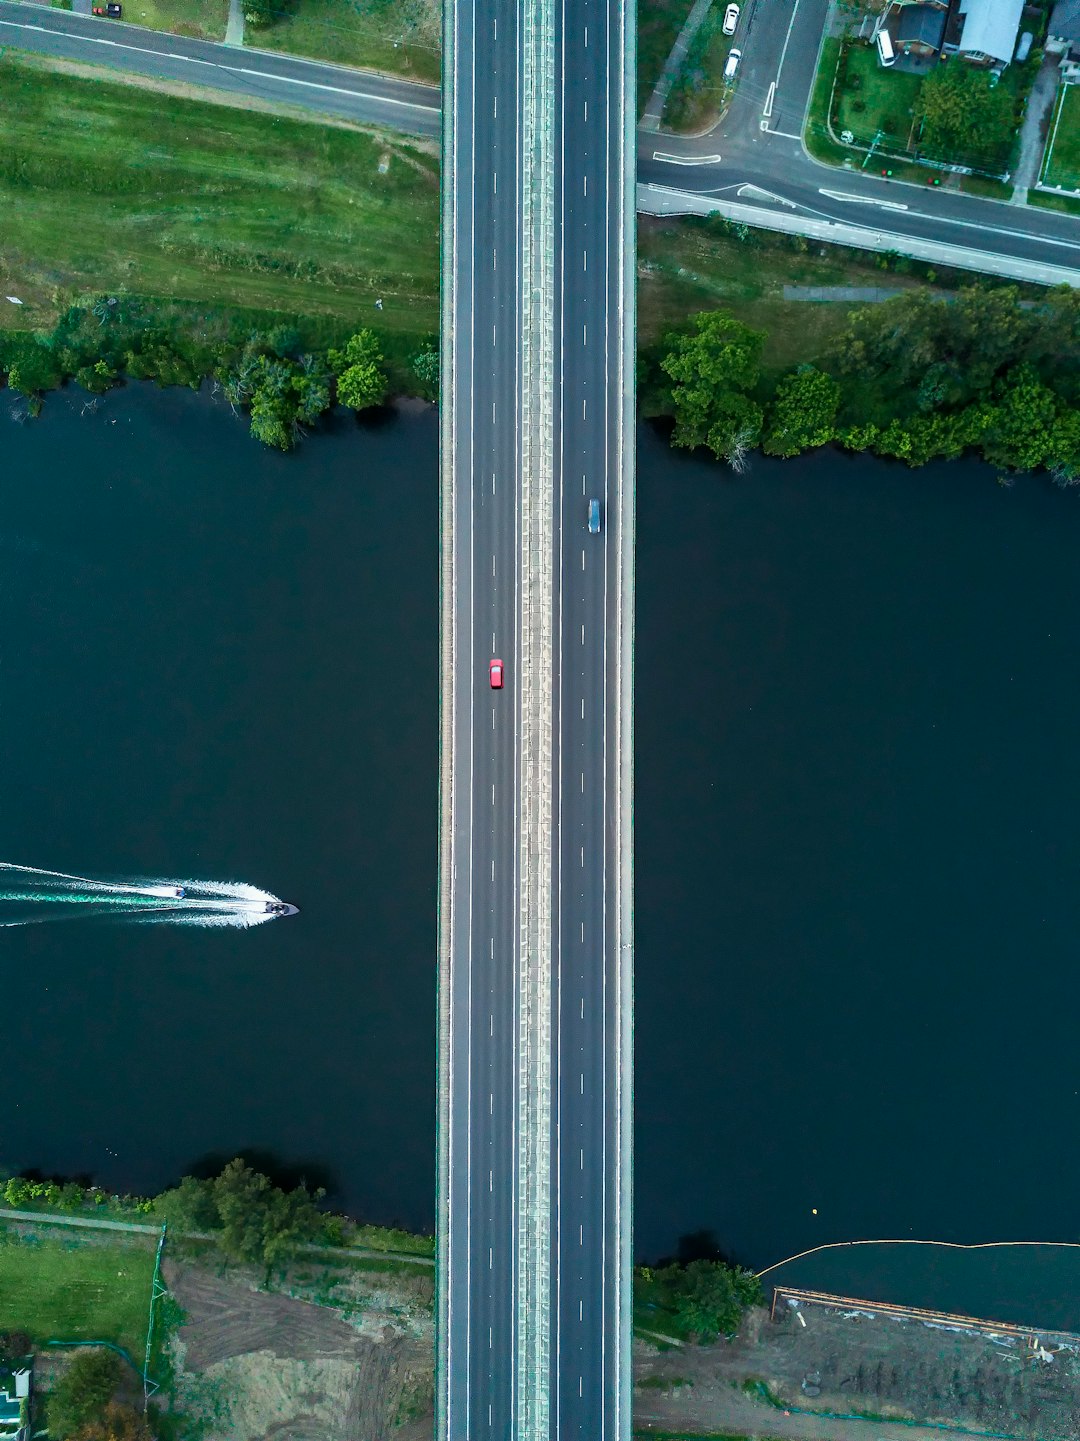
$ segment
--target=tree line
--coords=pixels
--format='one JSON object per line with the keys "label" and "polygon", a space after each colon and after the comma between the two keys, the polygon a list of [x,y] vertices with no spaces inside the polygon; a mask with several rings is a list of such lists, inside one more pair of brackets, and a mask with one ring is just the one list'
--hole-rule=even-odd
{"label": "tree line", "polygon": [[[0,373],[10,389],[23,397],[32,416],[40,411],[43,394],[73,380],[93,395],[100,395],[122,383],[124,377],[153,380],[162,386],[185,385],[197,389],[207,378],[216,384],[237,413],[246,413],[253,438],[286,452],[336,403],[360,412],[384,403],[392,384],[379,333],[370,328],[357,329],[341,346],[318,350],[303,347],[298,330],[286,324],[251,330],[241,339],[198,340],[153,313],[136,298],[100,297],[69,308],[50,333],[0,332]],[[434,342],[426,342],[410,357],[407,389],[433,399],[438,391],[439,357]]]}
{"label": "tree line", "polygon": [[1046,469],[1061,487],[1080,483],[1080,293],[1066,287],[1050,291],[1044,300],[1024,303],[1015,287],[990,289],[974,286],[945,301],[920,290],[851,312],[845,330],[825,345],[815,364],[803,363],[774,379],[764,375],[760,359],[766,335],[719,309],[693,316],[690,331],[668,336],[660,367],[667,379],[677,447],[705,447],[740,471],[754,448],[785,459],[830,442],[917,465],[974,452],[1007,473]]}

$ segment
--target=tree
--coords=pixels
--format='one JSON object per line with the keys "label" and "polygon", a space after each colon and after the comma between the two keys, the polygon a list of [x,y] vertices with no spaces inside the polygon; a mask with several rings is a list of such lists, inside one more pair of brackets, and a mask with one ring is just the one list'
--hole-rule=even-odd
{"label": "tree", "polygon": [[51,1437],[70,1437],[83,1425],[99,1417],[113,1397],[119,1385],[122,1373],[120,1360],[111,1350],[82,1351],[74,1357],[49,1396],[47,1405],[48,1427]]}
{"label": "tree", "polygon": [[832,377],[810,365],[800,365],[797,369],[781,378],[769,416],[763,447],[768,454],[784,457],[793,456],[806,449],[826,444],[835,437],[836,418],[841,394],[839,385]]}
{"label": "tree", "polygon": [[86,1422],[75,1434],[74,1441],[154,1441],[153,1434],[144,1418],[133,1408],[114,1401],[108,1403],[103,1413],[99,1418]]}
{"label": "tree", "polygon": [[715,405],[713,422],[704,440],[717,459],[725,460],[738,474],[746,469],[748,452],[759,444],[763,419],[762,408],[748,396],[735,392],[719,397]]}
{"label": "tree", "polygon": [[693,317],[694,334],[669,337],[669,349],[660,366],[675,383],[672,391],[676,420],[673,443],[690,449],[707,443],[717,456],[723,455],[733,439],[747,431],[760,433],[760,412],[746,394],[757,384],[762,336],[723,311],[701,313]]}
{"label": "tree", "polygon": [[328,353],[328,361],[331,369],[338,378],[337,392],[339,401],[353,409],[360,410],[380,404],[385,397],[387,388],[386,376],[382,368],[383,360],[377,336],[369,329],[362,329],[351,337],[343,350],[331,349]]}
{"label": "tree", "polygon": [[737,1330],[746,1306],[761,1303],[761,1284],[753,1273],[715,1261],[697,1260],[685,1266],[671,1265],[656,1273],[657,1278],[667,1290],[676,1314],[684,1328],[697,1336],[699,1341],[708,1342]]}
{"label": "tree", "polygon": [[13,1330],[0,1333],[0,1365],[9,1365],[14,1362],[19,1361],[31,1354],[33,1348],[31,1339],[27,1332]]}
{"label": "tree", "polygon": [[229,1163],[213,1183],[213,1198],[221,1229],[220,1245],[226,1256],[237,1261],[275,1265],[289,1249],[318,1236],[322,1219],[314,1204],[316,1199],[302,1186],[286,1193],[273,1186],[267,1177],[253,1170],[238,1158]]}
{"label": "tree", "polygon": [[414,373],[420,382],[426,395],[433,398],[438,394],[440,378],[440,358],[438,350],[433,346],[429,346],[413,355],[411,363]]}
{"label": "tree", "polygon": [[922,81],[914,107],[916,120],[922,123],[921,144],[935,154],[955,159],[985,157],[996,163],[1004,145],[1011,137],[1014,126],[1014,100],[1008,86],[998,86],[987,71],[957,62],[935,66]]}
{"label": "tree", "polygon": [[1054,483],[1063,488],[1070,487],[1080,483],[1080,410],[1071,407],[1061,410],[1055,422],[1047,461]]}
{"label": "tree", "polygon": [[1032,365],[1025,363],[1013,368],[995,390],[995,401],[983,446],[984,456],[992,463],[1016,470],[1031,470],[1045,463],[1052,453],[1058,409],[1057,396],[1040,380]]}
{"label": "tree", "polygon": [[214,1229],[221,1223],[214,1200],[213,1182],[185,1175],[177,1187],[166,1191],[157,1198],[156,1209],[169,1225],[179,1231],[204,1232]]}
{"label": "tree", "polygon": [[331,399],[331,373],[323,362],[309,353],[300,357],[299,371],[294,372],[292,385],[296,400],[296,419],[303,424],[311,424],[330,407]]}

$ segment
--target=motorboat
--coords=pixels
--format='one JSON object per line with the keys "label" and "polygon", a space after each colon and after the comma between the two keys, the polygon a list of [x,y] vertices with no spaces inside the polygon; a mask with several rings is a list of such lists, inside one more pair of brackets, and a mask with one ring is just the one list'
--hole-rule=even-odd
{"label": "motorboat", "polygon": [[265,907],[266,913],[278,916],[291,916],[299,913],[299,908],[291,903],[267,901]]}

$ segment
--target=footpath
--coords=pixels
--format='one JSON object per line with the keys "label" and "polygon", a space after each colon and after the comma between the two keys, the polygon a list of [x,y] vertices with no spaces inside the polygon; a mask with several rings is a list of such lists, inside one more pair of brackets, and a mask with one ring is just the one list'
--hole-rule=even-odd
{"label": "footpath", "polygon": [[[127,1222],[95,1217],[61,1216],[52,1213],[0,1207],[0,1219],[56,1226],[127,1232],[157,1237],[161,1234],[162,1226],[158,1224]],[[375,1247],[335,1247],[306,1243],[295,1248],[297,1252],[334,1258],[383,1259],[426,1267],[434,1267],[435,1257],[409,1252],[386,1250]],[[213,1242],[215,1238],[212,1232],[177,1232],[185,1239]]]}

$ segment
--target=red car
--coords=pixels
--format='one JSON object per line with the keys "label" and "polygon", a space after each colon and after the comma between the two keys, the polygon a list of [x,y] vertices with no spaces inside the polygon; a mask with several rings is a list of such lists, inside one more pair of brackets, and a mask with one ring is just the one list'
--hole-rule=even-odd
{"label": "red car", "polygon": [[503,663],[501,659],[495,658],[489,662],[489,676],[491,689],[499,689],[503,688]]}

